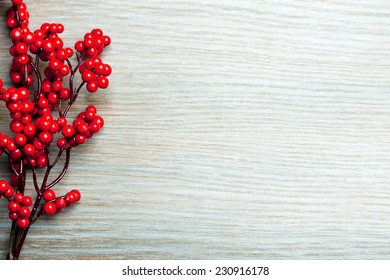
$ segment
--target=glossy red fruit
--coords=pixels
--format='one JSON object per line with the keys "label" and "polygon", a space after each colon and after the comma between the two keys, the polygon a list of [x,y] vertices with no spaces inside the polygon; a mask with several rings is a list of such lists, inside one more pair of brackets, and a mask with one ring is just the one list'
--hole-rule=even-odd
{"label": "glossy red fruit", "polygon": [[23,205],[27,207],[31,206],[33,201],[31,197],[29,196],[24,196],[22,204]]}
{"label": "glossy red fruit", "polygon": [[7,192],[7,191],[10,187],[9,183],[8,182],[4,180],[0,180],[0,194],[3,194]]}
{"label": "glossy red fruit", "polygon": [[18,212],[20,208],[20,204],[14,201],[10,201],[12,202],[9,202],[8,207],[9,211],[12,212]]}
{"label": "glossy red fruit", "polygon": [[24,200],[24,195],[20,193],[16,193],[13,199],[13,201],[15,201],[17,203],[22,204]]}
{"label": "glossy red fruit", "polygon": [[77,197],[75,193],[71,192],[69,192],[65,195],[65,199],[67,203],[68,204],[72,204],[76,202],[77,201]]}
{"label": "glossy red fruit", "polygon": [[52,139],[53,141],[53,136],[50,132],[44,131],[39,134],[39,138],[40,142],[47,145],[47,144],[51,143]]}
{"label": "glossy red fruit", "polygon": [[11,187],[10,186],[4,194],[5,197],[10,198],[14,195],[14,189]]}
{"label": "glossy red fruit", "polygon": [[75,202],[79,201],[81,199],[81,195],[80,191],[79,191],[75,189],[70,192],[72,193],[75,195],[76,201]]}
{"label": "glossy red fruit", "polygon": [[9,212],[9,218],[14,221],[18,219],[19,217],[18,213],[16,212]]}
{"label": "glossy red fruit", "polygon": [[46,201],[50,201],[56,198],[56,195],[54,191],[50,189],[48,190],[46,190],[43,194],[43,199]]}
{"label": "glossy red fruit", "polygon": [[22,229],[26,229],[29,225],[30,224],[28,219],[24,218],[20,219],[18,219],[17,222],[17,226]]}
{"label": "glossy red fruit", "polygon": [[36,150],[35,151],[35,147],[31,144],[26,144],[23,149],[23,151],[25,155],[30,157],[34,155]]}
{"label": "glossy red fruit", "polygon": [[62,208],[66,207],[66,201],[63,197],[59,197],[61,198],[57,198],[55,201],[55,204],[57,208],[57,210],[60,209],[64,209]]}
{"label": "glossy red fruit", "polygon": [[29,218],[31,213],[30,209],[28,207],[24,206],[23,206],[19,209],[18,213],[20,218]]}
{"label": "glossy red fruit", "polygon": [[57,209],[56,208],[56,204],[52,202],[46,202],[43,207],[43,212],[48,215],[52,215],[55,214]]}
{"label": "glossy red fruit", "polygon": [[74,136],[75,132],[74,128],[72,127],[74,126],[69,125],[65,125],[62,129],[62,133],[65,138],[70,138]]}

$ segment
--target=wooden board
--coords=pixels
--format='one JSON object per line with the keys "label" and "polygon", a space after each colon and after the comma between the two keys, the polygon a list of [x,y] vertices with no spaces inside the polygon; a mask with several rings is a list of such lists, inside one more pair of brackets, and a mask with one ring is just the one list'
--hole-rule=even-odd
{"label": "wooden board", "polygon": [[[57,216],[43,219],[33,226],[22,254],[22,259],[390,259],[390,1],[352,1],[331,0],[199,1],[100,1],[94,0],[57,2],[59,1],[27,1],[31,16],[31,26],[37,28],[43,21],[64,23],[65,27],[64,40],[69,46],[94,27],[102,27],[114,42],[103,57],[113,68],[109,89],[93,95],[84,95],[73,109],[75,113],[94,103],[107,122],[105,128],[94,138],[72,155],[70,172],[57,189],[59,193],[75,188],[81,189],[83,197],[79,204]],[[0,36],[0,75],[6,80],[9,64],[7,31],[2,20]],[[0,255],[5,255],[10,224],[4,199],[0,203]],[[7,130],[8,113],[1,109],[1,130]],[[8,178],[4,156],[1,160],[1,178]],[[0,8],[3,15],[7,1],[1,1]]]}

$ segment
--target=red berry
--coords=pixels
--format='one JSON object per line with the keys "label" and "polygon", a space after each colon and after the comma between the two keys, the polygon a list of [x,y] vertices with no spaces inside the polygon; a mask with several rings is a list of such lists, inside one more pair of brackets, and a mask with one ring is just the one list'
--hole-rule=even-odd
{"label": "red berry", "polygon": [[85,121],[86,121],[85,115],[87,114],[84,112],[80,112],[77,117],[77,119],[79,119]]}
{"label": "red berry", "polygon": [[83,81],[89,83],[87,82],[91,82],[95,80],[96,80],[96,76],[92,71],[88,70],[87,70],[82,73],[82,79]]}
{"label": "red berry", "polygon": [[53,121],[50,128],[49,132],[53,134],[58,132],[60,129],[60,127],[57,121]]}
{"label": "red berry", "polygon": [[112,69],[110,65],[106,64],[105,65],[105,69],[106,67],[105,71],[104,76],[108,76],[112,73]]}
{"label": "red berry", "polygon": [[103,31],[100,29],[96,28],[92,30],[91,33],[96,37],[101,38],[99,37],[103,36]]}
{"label": "red berry", "polygon": [[14,212],[9,212],[9,218],[14,221],[18,219],[19,217],[18,213]]}
{"label": "red berry", "polygon": [[84,134],[88,132],[89,130],[89,126],[85,123],[84,122],[79,124],[76,127],[76,131],[81,134]]}
{"label": "red berry", "polygon": [[4,194],[5,197],[10,198],[14,195],[14,189],[11,187],[10,186]]}
{"label": "red berry", "polygon": [[95,60],[91,58],[87,59],[84,63],[84,65],[85,69],[92,70],[94,68],[95,64]]}
{"label": "red berry", "polygon": [[67,123],[67,119],[64,117],[59,117],[57,120],[58,123],[60,127],[64,127]]}
{"label": "red berry", "polygon": [[36,151],[43,151],[45,147],[45,144],[44,144],[37,139],[39,138],[35,138],[33,141],[33,143],[32,143]]}
{"label": "red berry", "polygon": [[9,202],[8,207],[9,211],[12,212],[18,212],[20,208],[20,204],[14,201],[10,201],[12,202]]}
{"label": "red berry", "polygon": [[95,113],[96,115],[97,111],[97,110],[95,106],[91,105],[90,105],[86,108],[86,112],[91,111]]}
{"label": "red berry", "polygon": [[46,167],[48,163],[47,160],[47,156],[45,155],[41,155],[43,156],[39,156],[37,159],[37,162],[36,163],[39,168],[41,168]]}
{"label": "red berry", "polygon": [[94,72],[98,75],[104,75],[106,67],[105,68],[105,64],[100,62],[101,63],[96,63],[94,66]]}
{"label": "red berry", "polygon": [[29,218],[31,213],[30,209],[28,207],[24,206],[22,206],[18,212],[20,218]]}
{"label": "red berry", "polygon": [[86,87],[89,92],[93,93],[97,91],[98,89],[98,83],[95,81],[90,81],[92,82],[88,82]]}
{"label": "red berry", "polygon": [[32,101],[28,100],[27,100],[23,102],[22,102],[20,106],[20,110],[22,112],[20,113],[27,114],[31,113],[34,109],[34,105]]}
{"label": "red berry", "polygon": [[18,219],[17,222],[17,226],[22,229],[26,229],[29,225],[29,220],[25,218],[21,219]]}
{"label": "red berry", "polygon": [[52,202],[46,202],[43,207],[43,212],[48,215],[52,215],[56,213],[56,204]]}
{"label": "red berry", "polygon": [[13,160],[20,159],[18,158],[22,157],[22,153],[20,149],[17,149],[11,152],[10,153],[10,158]]}
{"label": "red berry", "polygon": [[25,44],[30,45],[33,43],[35,38],[34,39],[34,35],[30,30],[28,33],[27,31],[24,35],[23,33],[23,39],[22,39]]}
{"label": "red berry", "polygon": [[59,71],[59,72],[62,76],[66,76],[70,73],[70,69],[69,66],[65,65],[62,65],[62,66]]}
{"label": "red berry", "polygon": [[15,144],[19,146],[20,147],[25,145],[27,140],[25,135],[23,134],[19,134],[21,133],[17,134],[14,136],[14,140]]}
{"label": "red berry", "polygon": [[59,23],[58,25],[57,23],[57,33],[62,33],[64,30],[64,26],[63,25]]}
{"label": "red berry", "polygon": [[25,54],[21,54],[23,55],[19,55],[18,57],[15,57],[18,63],[22,65],[27,65],[29,61],[29,56]]}
{"label": "red berry", "polygon": [[39,138],[40,142],[47,145],[47,144],[51,143],[52,139],[53,141],[53,136],[50,132],[44,131],[39,134]]}
{"label": "red berry", "polygon": [[15,28],[11,30],[10,35],[11,39],[14,41],[20,41],[22,39],[23,35],[20,29],[19,28]]}
{"label": "red berry", "polygon": [[104,47],[105,46],[107,46],[111,44],[111,38],[108,36],[103,36]]}
{"label": "red berry", "polygon": [[43,43],[42,47],[43,51],[47,53],[51,53],[54,49],[54,45],[53,45],[52,41],[49,40],[45,40]]}
{"label": "red berry", "polygon": [[15,72],[12,72],[10,75],[11,80],[14,84],[18,84],[22,82],[22,77],[19,73]]}
{"label": "red berry", "polygon": [[76,198],[76,202],[80,200],[81,198],[81,193],[77,190],[75,189],[70,192],[74,194]]}
{"label": "red berry", "polygon": [[49,64],[50,69],[52,69],[54,71],[60,70],[60,69],[62,65],[62,63],[58,60],[54,59],[50,61]]}
{"label": "red berry", "polygon": [[37,106],[42,109],[47,108],[49,104],[48,100],[45,98],[41,96],[38,100]]}
{"label": "red berry", "polygon": [[83,144],[85,143],[87,138],[86,137],[85,135],[78,134],[75,136],[75,140],[77,144]]}
{"label": "red berry", "polygon": [[109,84],[109,80],[105,77],[100,77],[98,80],[98,87],[103,89],[107,88]]}
{"label": "red berry", "polygon": [[19,193],[15,194],[15,195],[13,199],[15,202],[20,204],[23,203],[24,197],[24,195],[20,193]]}
{"label": "red berry", "polygon": [[15,47],[15,52],[20,55],[25,54],[27,53],[28,49],[27,45],[24,43],[20,42],[16,44]]}
{"label": "red berry", "polygon": [[66,100],[70,98],[70,90],[66,88],[62,88],[61,92],[60,90],[60,95],[59,95],[62,100]]}
{"label": "red berry", "polygon": [[49,120],[45,120],[41,118],[38,118],[36,122],[36,126],[42,131],[47,131],[45,132],[49,131],[49,130],[51,126],[51,122]]}
{"label": "red berry", "polygon": [[66,50],[67,49],[62,49],[64,48],[60,49],[56,52],[56,54],[57,58],[62,61],[66,60],[68,58],[68,54]]}
{"label": "red berry", "polygon": [[57,198],[55,201],[55,204],[58,210],[59,209],[64,209],[62,208],[66,207],[66,201],[63,197],[59,197],[61,198]]}
{"label": "red berry", "polygon": [[8,141],[6,148],[7,150],[11,152],[16,150],[17,148],[15,143],[11,140],[12,141]]}
{"label": "red berry", "polygon": [[52,23],[51,25],[50,23],[49,30],[51,33],[57,33],[58,29],[58,28],[57,24]]}
{"label": "red berry", "polygon": [[98,48],[93,47],[87,50],[87,55],[91,57],[95,56],[98,52],[97,49]]}
{"label": "red berry", "polygon": [[0,194],[3,194],[7,192],[7,191],[10,187],[9,183],[8,182],[4,180],[0,180]]}
{"label": "red berry", "polygon": [[97,133],[100,129],[100,127],[96,122],[92,122],[89,126],[89,131],[92,133]]}
{"label": "red berry", "polygon": [[75,131],[73,127],[74,126],[69,125],[65,125],[62,129],[62,133],[64,137],[69,138],[73,137],[75,133]]}
{"label": "red berry", "polygon": [[35,147],[31,144],[26,144],[23,149],[25,155],[30,157],[34,155],[35,151]]}
{"label": "red berry", "polygon": [[83,53],[84,47],[83,41],[77,41],[75,44],[75,49],[79,52],[81,53],[82,51]]}
{"label": "red berry", "polygon": [[46,190],[43,194],[43,198],[45,201],[49,201],[55,199],[56,197],[56,195],[54,191],[50,189],[48,190]]}
{"label": "red berry", "polygon": [[31,206],[33,201],[32,202],[32,198],[29,196],[24,196],[22,204],[27,207]]}
{"label": "red berry", "polygon": [[52,90],[55,92],[60,92],[63,86],[62,84],[62,80],[58,80],[60,81],[54,81],[52,84]]}
{"label": "red berry", "polygon": [[68,205],[75,203],[77,201],[77,197],[73,192],[69,192],[65,195],[65,199],[67,203],[68,204],[70,204]]}
{"label": "red berry", "polygon": [[35,135],[36,131],[36,126],[33,124],[28,124],[23,128],[23,132],[27,137],[31,137]]}

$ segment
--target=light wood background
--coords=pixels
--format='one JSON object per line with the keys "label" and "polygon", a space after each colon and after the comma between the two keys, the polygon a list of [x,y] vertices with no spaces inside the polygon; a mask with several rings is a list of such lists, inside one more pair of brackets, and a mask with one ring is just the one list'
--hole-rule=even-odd
{"label": "light wood background", "polygon": [[[80,100],[74,112],[95,103],[107,122],[104,130],[72,156],[71,171],[57,189],[59,193],[78,187],[83,192],[82,202],[57,216],[40,220],[32,229],[22,254],[22,259],[390,259],[390,2],[384,0],[328,1],[310,0],[210,0],[192,1],[91,0],[77,1],[27,1],[31,16],[31,26],[36,28],[44,21],[64,23],[66,29],[64,38],[69,45],[95,27],[102,27],[114,42],[103,58],[113,66],[110,89]],[[0,255],[5,255],[10,224],[4,199],[0,204]],[[7,32],[2,21],[0,36],[0,76],[6,78],[9,64]],[[8,117],[2,108],[0,129],[7,130]],[[5,4],[1,0],[0,7],[3,15]],[[1,177],[6,178],[8,173],[2,169]]]}

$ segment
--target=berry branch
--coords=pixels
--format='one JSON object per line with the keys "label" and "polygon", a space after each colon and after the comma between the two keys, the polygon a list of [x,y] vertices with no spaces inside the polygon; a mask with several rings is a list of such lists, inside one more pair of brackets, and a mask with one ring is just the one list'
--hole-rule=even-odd
{"label": "berry branch", "polygon": [[[108,76],[112,73],[111,67],[103,62],[100,56],[112,40],[99,29],[95,29],[84,35],[83,39],[76,42],[73,49],[65,46],[60,36],[65,27],[59,23],[43,23],[38,30],[29,30],[29,13],[23,0],[12,0],[7,13],[6,21],[12,43],[9,52],[12,57],[12,63],[10,69],[10,79],[14,86],[7,89],[3,88],[3,83],[0,79],[0,100],[4,101],[11,118],[10,124],[11,136],[0,132],[0,154],[7,157],[11,171],[10,182],[4,179],[0,180],[0,197],[8,201],[8,216],[12,220],[7,259],[18,259],[31,226],[43,216],[56,214],[80,200],[82,194],[75,189],[59,196],[53,189],[64,177],[69,168],[71,153],[76,147],[83,144],[104,126],[104,119],[97,114],[96,106],[90,105],[71,122],[67,116],[80,93],[85,89],[90,93],[94,93],[99,89],[106,89],[109,84]],[[25,194],[27,176],[32,176],[33,186],[36,195],[35,199]],[[49,180],[52,170],[66,154],[62,168],[53,181]],[[75,85],[75,75],[81,75],[81,84]],[[75,57],[74,65],[70,60]],[[42,175],[39,169],[44,170]]]}

